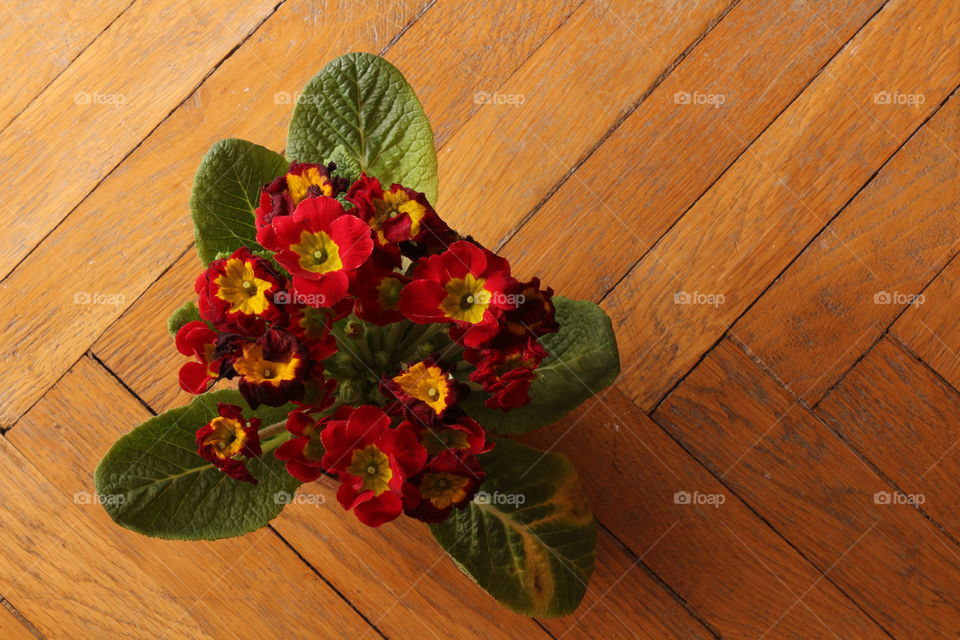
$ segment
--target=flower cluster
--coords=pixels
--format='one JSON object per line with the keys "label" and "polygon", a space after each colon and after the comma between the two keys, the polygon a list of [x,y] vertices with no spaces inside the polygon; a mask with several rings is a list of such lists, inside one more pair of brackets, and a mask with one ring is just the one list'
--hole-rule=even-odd
{"label": "flower cluster", "polygon": [[220,414],[197,432],[198,453],[235,479],[256,483],[243,461],[272,448],[292,476],[307,483],[325,474],[339,479],[338,501],[367,525],[378,526],[403,514],[428,522],[440,522],[470,501],[486,476],[477,456],[493,448],[483,427],[462,406],[469,393],[481,393],[488,408],[506,411],[529,403],[529,388],[547,354],[539,338],[558,329],[550,288],[542,289],[539,280],[518,281],[505,259],[450,229],[421,192],[364,175],[351,184],[334,175],[335,165],[297,164],[263,188],[255,217],[257,249],[242,247],[211,262],[195,281],[200,319],[183,325],[175,337],[178,351],[192,359],[180,368],[180,387],[193,394],[204,393],[220,380],[234,380],[249,407],[292,405],[281,435],[260,433],[257,419],[245,420],[238,406],[220,405]]}

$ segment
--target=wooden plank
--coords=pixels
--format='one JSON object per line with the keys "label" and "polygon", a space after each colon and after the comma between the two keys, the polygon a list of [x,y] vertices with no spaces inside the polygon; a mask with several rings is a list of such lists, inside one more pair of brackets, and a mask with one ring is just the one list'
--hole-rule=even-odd
{"label": "wooden plank", "polygon": [[653,417],[693,455],[754,508],[768,522],[895,637],[950,637],[960,632],[960,556],[953,543],[910,505],[875,502],[875,493],[893,489],[832,432],[804,408],[733,343],[725,339],[664,401]]}
{"label": "wooden plank", "polygon": [[[14,390],[0,397],[0,425],[9,426],[87,350],[92,343],[192,242],[193,232],[188,206],[192,177],[204,153],[217,139],[240,136],[274,148],[282,148],[291,107],[288,100],[326,61],[351,49],[382,49],[399,28],[415,16],[422,3],[377,6],[358,0],[351,3],[299,1],[285,3],[244,46],[240,47],[189,99],[142,143],[0,286],[6,300],[31,300],[31,305],[4,304],[0,312],[0,387]],[[29,374],[32,385],[22,385],[6,379],[12,367]],[[336,12],[336,22],[321,18]],[[143,203],[146,191],[149,195],[149,207]]]}
{"label": "wooden plank", "polygon": [[923,304],[909,307],[891,329],[891,333],[956,388],[960,389],[960,334],[957,327],[957,310],[960,306],[960,259],[955,257],[952,261],[923,292],[924,298]]}
{"label": "wooden plank", "polygon": [[48,638],[88,638],[91,628],[108,637],[137,639],[147,637],[212,638],[197,627],[188,605],[157,584],[140,565],[140,561],[124,554],[123,548],[90,523],[84,505],[75,504],[73,498],[45,480],[42,474],[23,457],[6,438],[0,438],[0,461],[4,470],[0,477],[0,512],[4,525],[0,529],[0,587],[5,597]]}
{"label": "wooden plank", "polygon": [[477,92],[492,93],[579,7],[584,4],[584,0],[493,0],[481,8],[470,2],[437,2],[422,19],[417,21],[387,53],[387,58],[400,68],[420,99],[431,122],[437,148],[442,146],[484,105]]}
{"label": "wooden plank", "polygon": [[105,0],[97,2],[96,10],[70,0],[55,0],[51,2],[19,2],[15,7],[10,1],[0,4],[3,19],[0,23],[0,59],[17,62],[0,66],[0,86],[16,89],[4,91],[0,95],[0,130],[6,127],[15,116],[59,74],[122,12],[131,4],[131,0]]}
{"label": "wooden plank", "polygon": [[[356,612],[306,566],[277,536],[265,528],[241,538],[196,542],[155,540],[118,527],[99,504],[87,503],[74,508],[90,535],[114,546],[111,557],[136,563],[145,576],[160,587],[162,595],[156,602],[177,601],[189,615],[191,624],[214,638],[314,637],[333,627],[354,638],[370,628]],[[46,476],[58,503],[91,493],[95,466],[114,440],[150,416],[143,406],[96,362],[84,357],[6,436],[33,465],[35,477]],[[89,559],[77,558],[73,570],[90,570],[92,580],[103,580],[105,568],[92,565]],[[160,611],[149,598],[136,606],[140,614]],[[11,600],[19,606],[15,591]],[[52,611],[51,615],[64,615],[68,613]],[[323,614],[304,615],[309,611]]]}
{"label": "wooden plank", "polygon": [[[625,394],[616,387],[583,406],[566,420],[524,437],[533,445],[565,453],[582,472],[581,478],[595,515],[723,638],[881,638],[887,636],[852,602],[752,512],[732,492],[709,473],[628,400]],[[694,503],[693,494],[710,497],[715,504]],[[685,492],[692,497],[687,505],[677,492]]]}
{"label": "wooden plank", "polygon": [[231,4],[214,2],[195,5],[192,11],[179,11],[165,2],[140,2],[133,5],[90,46],[5,129],[0,144],[0,163],[18,169],[0,174],[0,187],[7,195],[3,202],[9,215],[0,244],[0,279],[8,274],[130,151],[188,95],[217,62],[273,12],[275,0],[256,0],[242,5],[242,10],[226,10]]}
{"label": "wooden plank", "polygon": [[35,640],[35,636],[13,613],[0,603],[0,636],[7,640]]}
{"label": "wooden plank", "polygon": [[579,608],[571,615],[554,619],[545,619],[540,621],[554,637],[605,640],[612,638],[712,638],[710,631],[700,624],[649,575],[636,558],[602,528],[598,537],[597,564],[586,595]]}
{"label": "wooden plank", "polygon": [[[960,97],[955,94],[930,122],[923,126],[849,205],[817,238],[732,329],[730,334],[806,402],[813,406],[909,304],[921,300],[919,294],[954,254],[960,230],[960,148],[956,135],[960,128]],[[931,307],[945,309],[941,302],[932,302]]]}
{"label": "wooden plank", "polygon": [[[844,48],[815,80],[637,265],[604,303],[619,327],[623,358],[633,366],[626,373],[629,392],[642,408],[650,410],[717,340],[746,308],[960,82],[960,59],[951,51],[960,30],[960,3],[921,3],[893,0]],[[922,104],[884,104],[874,99],[882,93],[923,97]]]}
{"label": "wooden plank", "polygon": [[609,291],[636,260],[678,219],[806,85],[816,73],[883,3],[883,1],[795,2],[791,0],[744,0],[734,7],[609,138],[587,160],[506,243],[503,250],[521,275],[539,274],[546,282],[562,283],[565,295],[596,300]]}
{"label": "wooden plank", "polygon": [[956,497],[960,490],[960,394],[891,339],[885,337],[865,356],[821,402],[816,412],[897,486],[901,496],[915,496],[919,506],[956,538],[960,536],[960,516],[956,508]]}
{"label": "wooden plank", "polygon": [[730,0],[701,0],[679,3],[640,3],[629,0],[587,1],[504,85],[483,88],[488,94],[480,97],[489,101],[441,150],[438,156],[441,189],[437,209],[448,223],[491,247],[497,244],[570,169],[574,167],[673,62],[723,13]]}
{"label": "wooden plank", "polygon": [[408,518],[401,518],[379,528],[371,528],[359,522],[353,514],[344,512],[337,501],[335,481],[325,478],[301,488],[300,492],[310,497],[303,502],[289,505],[274,523],[275,529],[314,566],[387,637],[401,639],[446,638],[511,640],[515,638],[545,639],[549,637],[533,620],[513,613],[501,606],[458,569],[434,540],[424,524]]}

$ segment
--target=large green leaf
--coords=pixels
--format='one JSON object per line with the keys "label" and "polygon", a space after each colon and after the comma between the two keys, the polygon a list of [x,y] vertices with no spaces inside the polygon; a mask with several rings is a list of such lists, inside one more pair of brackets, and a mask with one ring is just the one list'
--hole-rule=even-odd
{"label": "large green leaf", "polygon": [[498,439],[493,451],[479,458],[488,475],[477,495],[467,508],[455,511],[445,522],[430,526],[435,538],[455,560],[460,568],[504,605],[521,614],[539,617],[557,617],[573,612],[582,599],[594,566],[596,539],[596,526],[574,468],[566,457],[558,453],[545,453],[511,440]]}
{"label": "large green leaf", "polygon": [[167,328],[171,335],[175,336],[182,326],[192,321],[201,320],[199,310],[196,304],[192,301],[188,301],[176,309],[169,317],[167,321]]}
{"label": "large green leaf", "polygon": [[263,443],[264,456],[246,461],[248,469],[258,481],[256,485],[231,479],[196,454],[195,431],[217,414],[217,402],[237,404],[245,409],[245,415],[259,417],[265,426],[285,420],[287,409],[264,407],[252,413],[238,392],[230,389],[199,395],[190,404],[153,417],[117,441],[102,460],[95,473],[95,481],[100,500],[112,518],[122,526],[150,536],[171,539],[215,539],[240,535],[263,527],[283,509],[286,497],[295,492],[299,482],[286,473],[283,463],[275,459],[272,451],[284,440],[283,435]]}
{"label": "large green leaf", "polygon": [[191,202],[197,251],[203,264],[210,264],[219,252],[231,253],[244,244],[254,250],[262,249],[257,243],[254,221],[254,211],[258,205],[261,187],[286,171],[289,165],[282,155],[256,144],[241,139],[225,139],[214,144],[203,159],[195,176]]}
{"label": "large green leaf", "polygon": [[505,412],[488,408],[482,403],[489,395],[481,391],[471,394],[465,404],[467,412],[487,428],[506,434],[522,434],[557,421],[615,380],[620,370],[619,354],[610,319],[601,308],[592,302],[573,300],[557,296],[555,300],[559,332],[544,336],[541,341],[550,354],[538,369],[538,376],[530,388],[530,404]]}
{"label": "large green leaf", "polygon": [[300,162],[322,162],[334,156],[334,151],[339,147],[355,160],[358,169],[380,179],[384,184],[399,183],[424,193],[432,204],[437,198],[437,167],[433,136],[429,123],[413,90],[395,67],[379,56],[363,53],[351,53],[332,60],[306,85],[295,106],[289,128],[286,152],[290,158]]}

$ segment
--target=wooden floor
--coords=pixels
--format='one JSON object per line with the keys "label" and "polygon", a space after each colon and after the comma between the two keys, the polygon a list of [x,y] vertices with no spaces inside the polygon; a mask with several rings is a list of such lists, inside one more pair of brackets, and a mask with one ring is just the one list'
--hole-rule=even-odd
{"label": "wooden floor", "polygon": [[[0,254],[0,451],[0,638],[25,638],[835,638],[956,638],[960,633],[960,179],[960,3],[956,0],[539,0],[476,2],[453,0],[271,0],[176,2],[171,0],[9,1],[0,4],[0,157],[3,161]],[[423,100],[439,146],[441,216],[512,260],[519,276],[537,275],[565,296],[597,300],[615,320],[623,359],[622,379],[563,423],[527,437],[535,445],[563,452],[579,466],[601,529],[597,567],[587,597],[575,614],[558,620],[530,620],[505,612],[455,568],[416,521],[370,530],[339,509],[327,484],[303,487],[314,503],[291,505],[267,530],[219,543],[163,543],[117,528],[91,499],[93,467],[113,440],[146,417],[186,401],[175,380],[180,360],[164,327],[167,313],[189,298],[197,269],[187,202],[193,173],[207,147],[222,137],[241,137],[281,150],[295,92],[329,59],[354,49],[382,53],[404,72]]]}

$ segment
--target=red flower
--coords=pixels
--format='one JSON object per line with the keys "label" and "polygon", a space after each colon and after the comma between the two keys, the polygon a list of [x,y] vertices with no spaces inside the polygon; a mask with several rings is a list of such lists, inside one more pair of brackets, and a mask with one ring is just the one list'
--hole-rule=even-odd
{"label": "red flower", "polygon": [[496,334],[499,329],[498,314],[511,307],[504,290],[515,282],[511,277],[509,262],[491,252],[466,241],[457,241],[444,253],[421,258],[413,274],[413,281],[401,291],[399,308],[412,322],[423,323],[446,322],[455,324],[458,330],[450,335],[470,348],[477,348]]}
{"label": "red flower", "polygon": [[465,353],[476,365],[476,370],[470,374],[470,379],[482,385],[483,389],[492,395],[484,403],[488,407],[505,411],[528,404],[530,400],[528,392],[531,384],[536,377],[536,369],[548,354],[535,338],[530,337],[525,344],[518,344],[502,349],[487,349],[478,354]]}
{"label": "red flower", "polygon": [[192,321],[183,325],[178,331],[175,339],[176,347],[181,354],[194,357],[198,360],[185,363],[179,371],[179,381],[181,388],[190,393],[199,394],[207,391],[211,383],[219,378],[222,358],[216,358],[215,354],[216,344],[219,334],[212,330],[204,321]]}
{"label": "red flower", "polygon": [[491,346],[498,348],[518,344],[526,343],[529,336],[539,337],[560,330],[555,318],[555,307],[552,301],[553,289],[541,290],[539,278],[533,278],[530,282],[524,283],[516,282],[505,289],[505,295],[510,306],[501,317],[501,331],[492,341]]}
{"label": "red flower", "polygon": [[215,260],[196,278],[195,289],[199,296],[199,309],[201,317],[223,332],[252,336],[261,334],[265,327],[265,321],[275,321],[280,314],[273,302],[273,295],[282,289],[280,279],[266,261],[254,255],[244,246],[227,258]]}
{"label": "red flower", "polygon": [[290,333],[274,329],[268,331],[255,342],[246,341],[241,345],[242,352],[233,363],[233,368],[241,377],[239,384],[240,391],[251,408],[255,409],[262,404],[273,406],[281,406],[288,402],[302,399],[304,394],[304,382],[308,372],[307,354],[304,346]]}
{"label": "red flower", "polygon": [[370,261],[355,272],[355,276],[352,287],[356,291],[357,303],[354,311],[360,319],[381,326],[404,320],[404,316],[399,310],[398,306],[400,293],[404,286],[410,282],[409,278],[400,273],[379,268]]}
{"label": "red flower", "polygon": [[257,480],[251,475],[242,461],[236,457],[253,458],[262,454],[258,432],[261,422],[256,418],[251,418],[249,422],[244,419],[242,409],[236,405],[218,402],[218,415],[196,432],[197,453],[229,476],[235,479],[256,484]]}
{"label": "red flower", "polygon": [[369,228],[356,216],[346,213],[338,201],[331,198],[309,198],[301,203],[292,215],[274,218],[273,227],[279,248],[276,258],[293,276],[293,284],[297,297],[296,301],[315,307],[331,307],[344,298],[348,290],[350,272],[360,266],[371,254],[373,246]]}
{"label": "red flower", "polygon": [[347,199],[355,205],[358,215],[367,222],[373,231],[379,245],[395,244],[408,241],[428,241],[432,238],[444,236],[450,231],[428,202],[424,194],[394,183],[386,192],[377,178],[362,175],[349,189]]}
{"label": "red flower", "polygon": [[308,197],[332,197],[346,189],[346,180],[332,177],[331,173],[337,166],[332,163],[327,166],[315,164],[292,163],[286,174],[277,178],[266,186],[261,192],[259,207],[254,211],[257,231],[257,240],[260,245],[272,251],[279,250],[274,233],[272,223],[274,218],[292,214],[298,204]]}
{"label": "red flower", "polygon": [[389,398],[394,399],[419,421],[429,424],[446,412],[450,407],[454,406],[465,393],[464,385],[454,380],[451,374],[452,366],[438,361],[433,356],[424,360],[412,364],[392,378],[385,378],[381,383],[381,390]]}
{"label": "red flower", "polygon": [[494,445],[486,439],[486,431],[478,422],[466,416],[460,416],[454,421],[439,421],[425,425],[424,422],[407,420],[398,425],[402,428],[409,428],[417,431],[422,443],[429,455],[433,456],[447,450],[469,453],[478,455],[490,451]]}
{"label": "red flower", "polygon": [[285,461],[286,470],[289,474],[302,482],[310,482],[317,479],[325,473],[321,463],[325,451],[319,436],[326,424],[325,418],[318,418],[312,415],[319,410],[301,407],[289,413],[286,425],[288,431],[296,436],[280,445],[274,455],[280,460]]}
{"label": "red flower", "polygon": [[428,523],[436,523],[446,520],[454,507],[461,509],[466,507],[485,478],[485,474],[473,454],[449,450],[445,450],[430,460],[419,474],[413,477],[407,485],[405,492],[405,514]]}
{"label": "red flower", "polygon": [[428,456],[413,430],[406,428],[390,428],[390,417],[377,407],[365,405],[356,408],[342,407],[322,432],[321,437],[326,450],[321,465],[328,470],[337,472],[342,483],[337,495],[338,500],[345,509],[354,511],[360,521],[370,526],[378,526],[395,518],[402,512],[405,480],[418,472]]}

